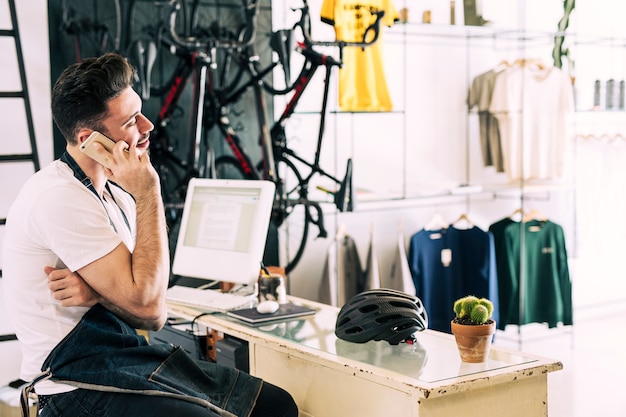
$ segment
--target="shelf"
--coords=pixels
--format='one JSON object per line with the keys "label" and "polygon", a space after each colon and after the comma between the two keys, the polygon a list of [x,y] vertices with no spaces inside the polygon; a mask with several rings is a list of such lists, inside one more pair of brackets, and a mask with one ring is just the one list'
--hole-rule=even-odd
{"label": "shelf", "polygon": [[357,191],[356,198],[356,212],[384,209],[398,209],[423,205],[455,204],[467,198],[474,198],[495,199],[499,198],[514,199],[532,198],[552,192],[574,191],[574,184],[567,182],[553,182],[551,183],[532,183],[520,185],[519,183],[481,185],[468,185],[428,192],[420,195],[404,196],[398,196],[378,195],[374,193],[369,194]]}
{"label": "shelf", "polygon": [[459,39],[506,39],[519,42],[538,41],[548,41],[553,42],[556,36],[565,36],[569,42],[577,46],[592,45],[592,46],[601,45],[613,46],[617,48],[622,48],[626,46],[626,36],[617,36],[605,34],[578,33],[572,30],[560,31],[550,31],[530,30],[523,28],[512,28],[493,26],[479,26],[436,24],[429,24],[413,22],[398,23],[389,28],[385,28],[385,36],[416,36]]}
{"label": "shelf", "polygon": [[536,41],[544,43],[547,41],[553,43],[555,37],[560,35],[569,37],[574,35],[568,32],[561,32],[531,31],[524,29],[507,28],[487,26],[450,25],[442,24],[428,24],[407,22],[398,24],[386,29],[385,36],[396,37],[414,36],[443,38],[463,40],[474,39],[478,40],[482,39],[487,40],[506,40],[518,42],[525,42]]}

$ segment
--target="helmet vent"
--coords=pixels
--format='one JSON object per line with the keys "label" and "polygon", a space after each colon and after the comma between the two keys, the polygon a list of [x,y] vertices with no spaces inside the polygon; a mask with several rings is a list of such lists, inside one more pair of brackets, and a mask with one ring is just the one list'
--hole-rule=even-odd
{"label": "helmet vent", "polygon": [[359,311],[364,314],[370,313],[379,309],[379,306],[375,304],[367,304],[369,305],[365,305],[359,308]]}
{"label": "helmet vent", "polygon": [[344,318],[337,322],[336,326],[339,327],[344,326],[351,321],[349,317],[344,317]]}
{"label": "helmet vent", "polygon": [[382,317],[377,317],[375,321],[380,324],[384,324],[388,322],[392,322],[394,321],[402,318],[402,316],[398,314],[389,314],[391,315],[380,316]]}
{"label": "helmet vent", "polygon": [[405,302],[401,300],[393,300],[389,301],[389,304],[394,307],[403,308],[413,309],[415,308],[413,304]]}
{"label": "helmet vent", "polygon": [[346,334],[357,334],[363,332],[363,328],[359,326],[355,326],[346,330]]}

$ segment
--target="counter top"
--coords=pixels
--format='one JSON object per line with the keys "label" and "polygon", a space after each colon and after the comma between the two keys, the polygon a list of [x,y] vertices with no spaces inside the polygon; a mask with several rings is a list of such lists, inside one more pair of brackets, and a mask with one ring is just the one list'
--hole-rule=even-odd
{"label": "counter top", "polygon": [[[360,344],[345,341],[335,337],[334,328],[339,308],[291,297],[292,302],[309,306],[318,310],[315,315],[288,321],[255,327],[221,314],[203,315],[197,321],[211,328],[247,340],[253,340],[258,344],[265,345],[312,362],[323,361],[325,365],[347,372],[357,373],[372,380],[385,384],[392,381],[417,390],[420,397],[431,398],[478,388],[496,383],[503,383],[563,369],[562,362],[521,352],[492,347],[487,361],[483,363],[467,363],[460,361],[453,335],[436,331],[428,330],[416,334],[417,344],[402,343],[394,347],[383,341]],[[189,319],[196,317],[200,313],[192,308],[170,304],[170,313]]]}

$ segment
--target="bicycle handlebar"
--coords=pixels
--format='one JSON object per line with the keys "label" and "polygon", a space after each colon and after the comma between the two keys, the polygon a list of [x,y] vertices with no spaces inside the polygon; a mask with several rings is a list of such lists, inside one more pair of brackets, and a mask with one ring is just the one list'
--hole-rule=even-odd
{"label": "bicycle handlebar", "polygon": [[[345,47],[365,47],[370,46],[377,42],[380,32],[380,23],[382,18],[385,14],[385,10],[374,11],[370,12],[377,17],[374,22],[367,27],[360,42],[340,41],[316,41],[312,39],[309,8],[307,0],[303,0],[303,7],[291,9],[294,11],[301,10],[301,15],[300,20],[293,27],[300,27],[306,44],[308,46],[316,45],[321,46],[334,46],[342,49]],[[373,31],[373,37],[368,41],[368,34]]]}
{"label": "bicycle handlebar", "polygon": [[205,50],[207,47],[211,49],[235,49],[247,47],[254,42],[256,34],[256,19],[258,12],[259,0],[252,0],[248,3],[246,0],[242,0],[245,11],[245,18],[244,31],[239,35],[240,39],[235,40],[210,37],[199,38],[194,36],[182,37],[176,32],[176,17],[180,7],[179,0],[169,0],[170,11],[166,19],[167,29],[172,42],[178,47],[191,50]]}

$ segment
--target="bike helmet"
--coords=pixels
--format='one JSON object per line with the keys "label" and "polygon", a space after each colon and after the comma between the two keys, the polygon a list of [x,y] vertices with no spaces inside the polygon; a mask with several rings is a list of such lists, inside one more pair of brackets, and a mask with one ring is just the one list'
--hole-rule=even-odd
{"label": "bike helmet", "polygon": [[428,321],[426,312],[420,299],[413,295],[390,289],[374,289],[362,292],[351,298],[341,309],[338,315],[335,328],[335,333],[338,338],[351,342],[364,343],[373,340],[377,341],[384,340],[393,346],[403,341],[412,340],[415,332],[422,331],[428,327]]}

